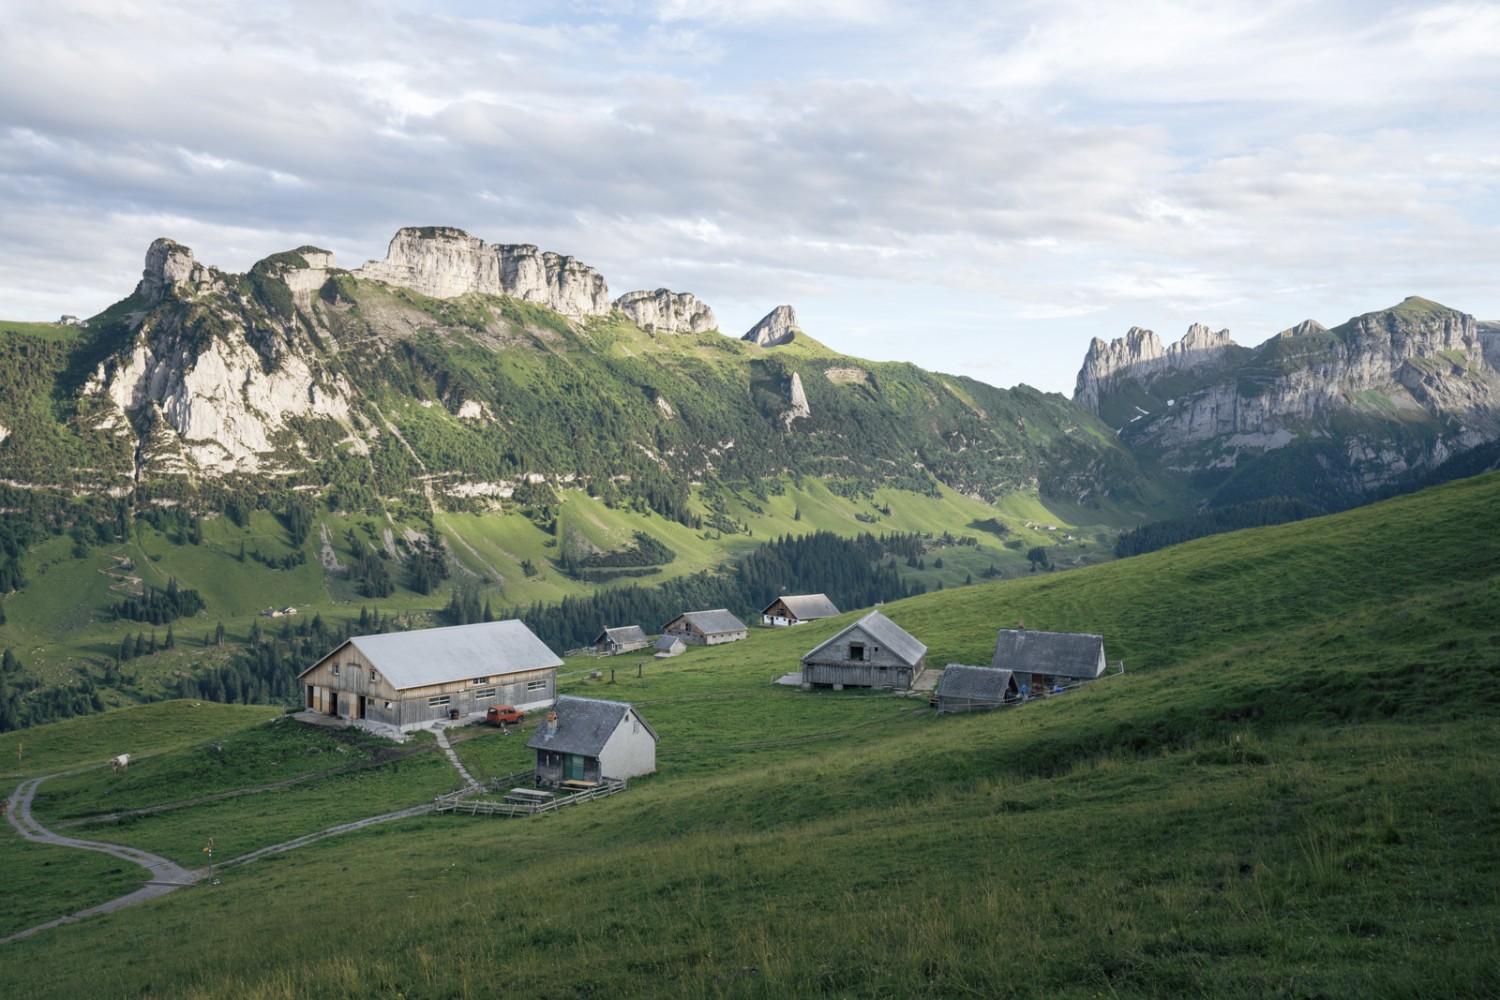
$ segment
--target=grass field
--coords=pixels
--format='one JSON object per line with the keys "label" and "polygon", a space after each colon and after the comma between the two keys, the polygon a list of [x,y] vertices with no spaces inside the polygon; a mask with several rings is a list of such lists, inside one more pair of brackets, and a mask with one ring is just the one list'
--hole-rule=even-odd
{"label": "grass field", "polygon": [[[632,656],[567,666],[562,690],[633,701],[661,735],[657,771],[614,798],[524,821],[436,815],[396,821],[222,872],[221,881],[3,946],[0,977],[17,996],[84,996],[107,967],[109,995],[195,997],[1219,997],[1492,997],[1500,994],[1500,774],[1492,764],[1500,726],[1500,547],[1500,476],[1487,476],[1324,519],[1224,536],[1098,567],[925,595],[882,609],[930,647],[927,663],[986,662],[999,625],[1098,631],[1126,670],[1084,690],[995,714],[937,718],[920,700],[881,694],[801,693],[769,682],[857,613],[659,662]],[[128,740],[150,763],[112,790],[97,771],[43,782],[39,804],[59,818],[260,783],[316,771],[317,743],[223,706],[149,706],[0,738],[0,753],[25,738],[27,775],[98,761]],[[110,829],[130,843],[188,860],[210,828],[255,845],[398,807],[457,784],[452,769],[427,751],[302,782],[285,789],[179,808]],[[93,877],[128,882],[97,859],[32,849],[7,831],[0,865],[29,879],[5,901],[11,925],[85,906]],[[524,736],[474,726],[451,734],[459,756],[477,772],[495,776],[525,765]],[[231,772],[216,763],[213,741],[259,749]]]}

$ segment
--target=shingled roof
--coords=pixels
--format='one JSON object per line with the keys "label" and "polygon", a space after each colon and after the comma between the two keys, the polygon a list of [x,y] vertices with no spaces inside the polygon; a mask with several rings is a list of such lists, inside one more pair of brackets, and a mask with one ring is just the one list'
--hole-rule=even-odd
{"label": "shingled roof", "polygon": [[935,692],[936,696],[986,702],[1000,703],[1004,699],[1006,688],[1012,677],[1012,671],[1007,669],[957,664],[949,664],[945,669]]}
{"label": "shingled roof", "polygon": [[[556,729],[551,729],[547,720],[540,723],[525,746],[532,749],[542,749],[597,758],[627,713],[634,707],[629,703],[564,695],[557,699],[552,711],[556,713]],[[659,740],[655,730],[643,719],[639,720],[654,740]]]}
{"label": "shingled roof", "polygon": [[783,604],[795,619],[804,621],[837,616],[840,612],[827,596],[823,594],[782,596],[762,610],[765,615],[778,603]]}
{"label": "shingled roof", "polygon": [[878,611],[874,610],[807,653],[802,659],[803,663],[814,661],[820,652],[852,632],[861,631],[888,650],[904,663],[915,667],[927,653],[927,647]]}
{"label": "shingled roof", "polygon": [[649,643],[649,638],[640,625],[631,625],[614,628],[605,628],[602,634],[594,640],[595,644],[607,640],[622,645],[633,643]]}
{"label": "shingled roof", "polygon": [[1097,634],[1053,632],[1020,628],[999,630],[991,666],[1025,672],[1081,679],[1095,679],[1103,673],[1103,636]]}

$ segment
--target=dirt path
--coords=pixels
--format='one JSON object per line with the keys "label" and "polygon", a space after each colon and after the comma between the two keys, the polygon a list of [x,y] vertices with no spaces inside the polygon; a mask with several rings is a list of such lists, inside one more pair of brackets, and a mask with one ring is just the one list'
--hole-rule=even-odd
{"label": "dirt path", "polygon": [[153,899],[197,882],[202,876],[202,872],[188,871],[170,860],[135,848],[59,835],[37,823],[31,815],[31,806],[37,787],[46,777],[24,781],[12,797],[7,819],[26,840],[54,845],[102,852],[144,867],[150,874],[150,880],[139,890],[93,907],[70,914],[0,939],[0,944],[30,936],[42,930]]}
{"label": "dirt path", "polygon": [[[41,825],[32,816],[32,803],[38,786],[48,778],[76,772],[61,772],[24,781],[12,796],[6,815],[12,826],[28,841],[102,852],[144,867],[152,876],[142,888],[126,895],[15,933],[0,939],[0,944],[22,939],[47,929],[137,904],[195,884],[205,876],[205,871],[185,869],[168,859],[136,848],[61,835]],[[426,814],[434,810],[436,804],[431,802],[331,827],[259,849],[217,864],[218,869],[246,864],[264,857],[295,849],[324,839],[384,822]],[[300,782],[311,776],[300,776],[253,789],[233,791],[204,797],[189,802],[168,804],[154,809],[174,808]],[[436,728],[439,745],[467,785],[476,784],[450,747],[442,726]],[[373,761],[331,769],[316,776],[367,766]],[[398,752],[389,757],[406,756]]]}

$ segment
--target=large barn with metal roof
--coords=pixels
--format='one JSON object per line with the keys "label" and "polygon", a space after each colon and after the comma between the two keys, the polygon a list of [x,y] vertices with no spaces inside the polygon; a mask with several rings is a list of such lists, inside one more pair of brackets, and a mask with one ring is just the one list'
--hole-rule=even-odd
{"label": "large barn with metal roof", "polygon": [[306,709],[351,720],[365,719],[405,729],[419,728],[435,720],[482,715],[490,705],[509,704],[526,711],[550,705],[556,698],[556,670],[563,662],[522,621],[511,620],[350,638],[300,674]]}
{"label": "large barn with metal roof", "polygon": [[876,609],[810,651],[802,659],[802,688],[829,687],[838,690],[848,687],[910,690],[913,680],[924,670],[927,647]]}

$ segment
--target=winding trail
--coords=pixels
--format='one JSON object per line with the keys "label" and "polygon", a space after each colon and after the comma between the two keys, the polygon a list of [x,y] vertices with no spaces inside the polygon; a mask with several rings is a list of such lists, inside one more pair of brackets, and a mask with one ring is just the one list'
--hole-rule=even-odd
{"label": "winding trail", "polygon": [[[48,929],[98,914],[107,913],[163,896],[178,889],[193,886],[207,875],[206,870],[187,870],[169,859],[136,848],[61,835],[41,825],[32,815],[32,803],[38,786],[48,778],[79,772],[69,771],[25,780],[12,795],[6,817],[24,839],[40,843],[102,852],[143,867],[152,875],[143,887],[131,893],[0,938],[0,945],[25,938]],[[331,827],[259,849],[213,865],[216,870],[237,866],[380,823],[431,813],[435,808],[434,801]],[[446,737],[443,725],[433,726],[439,745],[466,784],[471,787],[478,784],[459,760]],[[267,789],[305,779],[305,777],[262,786]],[[236,791],[204,798],[213,799],[241,794]]]}

